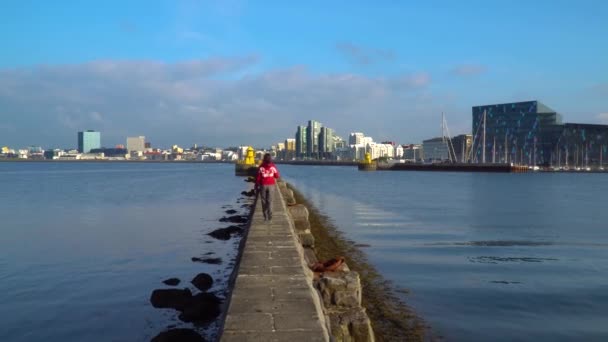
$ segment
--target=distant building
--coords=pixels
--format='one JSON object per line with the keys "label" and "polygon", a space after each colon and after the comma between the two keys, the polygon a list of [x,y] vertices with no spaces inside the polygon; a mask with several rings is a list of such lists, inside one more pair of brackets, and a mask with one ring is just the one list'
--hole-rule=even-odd
{"label": "distant building", "polygon": [[[552,151],[563,129],[562,116],[552,109],[538,101],[521,102],[478,106],[472,107],[472,130],[474,141],[473,162],[515,162],[525,164],[536,164],[548,162]],[[484,115],[486,120],[485,129],[485,146],[483,145],[484,137]]]}
{"label": "distant building", "polygon": [[309,120],[308,125],[306,130],[307,138],[307,157],[311,158],[318,159],[320,155],[319,144],[319,136],[321,129],[322,125],[320,122],[313,120]]}
{"label": "distant building", "polygon": [[145,149],[145,136],[140,136],[136,137],[127,137],[127,149],[129,153],[134,152],[143,152]]}
{"label": "distant building", "polygon": [[358,132],[353,132],[355,133],[350,133],[349,138],[349,145],[352,145],[363,144],[363,138],[366,136],[362,133]]}
{"label": "distant building", "polygon": [[451,155],[452,153],[451,159],[456,162],[463,163],[468,162],[468,157],[469,157],[472,145],[472,134],[462,134],[457,136],[456,136],[451,139],[453,150],[454,151],[450,150]]}
{"label": "distant building", "polygon": [[573,123],[565,123],[558,137],[554,147],[545,158],[545,162],[555,166],[587,167],[592,165],[602,167],[607,164],[608,150],[608,125],[604,125]]}
{"label": "distant building", "polygon": [[407,161],[417,162],[418,161],[424,160],[424,156],[423,149],[422,145],[418,144],[410,144],[408,145],[403,145],[403,158]]}
{"label": "distant building", "polygon": [[302,159],[306,156],[307,152],[307,130],[305,126],[298,126],[295,136],[296,152],[296,158],[301,159]]}
{"label": "distant building", "polygon": [[96,149],[101,147],[101,143],[100,132],[91,130],[84,131],[78,132],[78,151],[81,153],[89,153],[91,149]]}
{"label": "distant building", "polygon": [[403,159],[404,154],[404,150],[402,145],[399,144],[395,146],[395,158],[399,159]]}
{"label": "distant building", "polygon": [[424,160],[430,162],[441,162],[449,160],[447,138],[442,137],[432,138],[433,139],[424,140],[422,145],[424,152]]}
{"label": "distant building", "polygon": [[106,157],[120,157],[125,158],[125,157],[128,153],[128,151],[124,148],[100,148],[96,149],[93,149],[89,152],[92,154],[102,154]]}
{"label": "distant building", "polygon": [[319,157],[323,159],[332,159],[335,151],[334,138],[334,130],[330,128],[326,127],[321,127],[319,135]]}
{"label": "distant building", "polygon": [[370,154],[373,161],[374,160],[380,158],[394,158],[394,147],[392,144],[380,143],[371,143],[367,145],[367,150]]}
{"label": "distant building", "polygon": [[284,160],[293,160],[296,156],[296,139],[286,139],[284,143],[285,148],[284,153],[284,157],[283,155]]}

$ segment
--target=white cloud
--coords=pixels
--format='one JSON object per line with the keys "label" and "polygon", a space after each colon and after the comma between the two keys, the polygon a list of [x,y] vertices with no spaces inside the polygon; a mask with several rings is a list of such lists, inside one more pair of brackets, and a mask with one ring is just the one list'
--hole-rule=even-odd
{"label": "white cloud", "polygon": [[429,86],[431,82],[430,76],[423,72],[393,77],[371,77],[348,73],[315,73],[302,66],[251,73],[246,70],[257,62],[257,57],[214,58],[173,63],[150,61],[98,61],[89,63],[0,70],[0,116],[4,124],[16,127],[15,131],[2,134],[2,144],[73,147],[77,130],[96,129],[102,131],[102,143],[107,146],[123,142],[127,135],[144,134],[157,146],[199,143],[222,146],[241,143],[265,145],[293,136],[296,126],[310,119],[316,119],[346,135],[351,130],[361,130],[372,135],[383,133],[389,136],[375,136],[379,139],[420,138],[427,119],[429,128],[437,125],[428,115],[437,112]]}

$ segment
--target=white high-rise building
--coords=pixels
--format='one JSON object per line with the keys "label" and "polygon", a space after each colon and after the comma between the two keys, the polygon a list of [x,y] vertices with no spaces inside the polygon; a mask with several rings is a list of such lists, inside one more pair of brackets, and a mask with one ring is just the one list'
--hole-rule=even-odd
{"label": "white high-rise building", "polygon": [[364,134],[359,132],[354,132],[349,134],[349,145],[353,145],[362,144],[363,142]]}
{"label": "white high-rise building", "polygon": [[395,147],[395,158],[400,159],[402,159],[404,155],[404,150],[402,145],[401,144],[397,144]]}
{"label": "white high-rise building", "polygon": [[129,153],[134,151],[137,152],[143,152],[145,149],[145,136],[139,136],[137,137],[127,137],[127,150]]}

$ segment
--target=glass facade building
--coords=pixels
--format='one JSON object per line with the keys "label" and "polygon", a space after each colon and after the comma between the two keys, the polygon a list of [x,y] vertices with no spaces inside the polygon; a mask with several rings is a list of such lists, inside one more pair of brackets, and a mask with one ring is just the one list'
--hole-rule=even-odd
{"label": "glass facade building", "polygon": [[[603,125],[572,123],[562,123],[562,116],[547,106],[538,101],[521,102],[472,107],[472,126],[473,140],[472,163],[482,163],[485,149],[485,163],[511,163],[527,165],[578,166],[596,166],[605,163],[608,144],[608,125]],[[485,147],[483,143],[484,115],[486,119],[485,132]]]}
{"label": "glass facade building", "polygon": [[[513,163],[533,165],[548,163],[554,146],[563,128],[561,115],[538,101],[523,102],[478,106],[472,108],[473,157],[472,162],[482,163],[485,155],[485,163]],[[486,119],[485,130],[485,147],[484,142],[484,114]]]}
{"label": "glass facade building", "polygon": [[572,167],[605,166],[606,162],[608,143],[608,125],[585,124],[573,123],[565,123],[559,136],[555,147],[551,154],[550,164],[559,166]]}
{"label": "glass facade building", "polygon": [[319,122],[311,119],[308,123],[306,134],[307,134],[307,144],[306,149],[307,153],[307,157],[312,158],[319,159],[319,137],[321,130],[322,124]]}
{"label": "glass facade building", "polygon": [[98,149],[101,147],[100,138],[100,132],[95,131],[91,130],[86,131],[78,132],[78,151],[81,153],[89,153],[93,149]]}
{"label": "glass facade building", "polygon": [[301,159],[305,157],[307,152],[307,130],[306,126],[298,126],[295,136],[295,150],[296,158]]}
{"label": "glass facade building", "polygon": [[334,138],[335,134],[333,129],[326,127],[322,127],[320,131],[319,138],[319,147],[320,157],[326,159],[332,159],[335,149],[334,142]]}

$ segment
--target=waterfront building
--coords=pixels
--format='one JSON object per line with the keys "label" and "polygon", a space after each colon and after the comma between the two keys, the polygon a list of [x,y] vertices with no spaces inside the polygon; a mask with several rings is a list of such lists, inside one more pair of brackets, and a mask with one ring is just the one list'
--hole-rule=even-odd
{"label": "waterfront building", "polygon": [[472,145],[472,141],[473,139],[471,134],[463,134],[455,136],[451,139],[452,149],[450,151],[452,161],[460,163],[467,163],[468,159]]}
{"label": "waterfront building", "polygon": [[321,129],[322,125],[320,122],[313,120],[309,120],[308,125],[306,129],[306,136],[307,140],[306,149],[306,154],[308,158],[318,159],[320,155],[319,146],[319,136]]}
{"label": "waterfront building", "polygon": [[320,158],[325,159],[332,159],[335,151],[334,138],[334,130],[330,128],[326,127],[321,127],[319,135],[319,154]]}
{"label": "waterfront building", "polygon": [[296,139],[286,139],[284,143],[285,146],[284,157],[285,160],[292,160],[295,158],[296,154]]}
{"label": "waterfront building", "polygon": [[403,159],[404,154],[404,150],[402,145],[398,144],[395,147],[395,158],[399,159]]}
{"label": "waterfront building", "polygon": [[369,152],[373,161],[379,158],[394,158],[394,146],[389,143],[375,143],[371,142],[373,143],[367,144],[367,152]]}
{"label": "waterfront building", "polygon": [[554,166],[565,167],[586,167],[595,166],[604,167],[608,153],[608,125],[573,123],[565,123],[558,138],[554,148],[550,153],[548,163]]}
{"label": "waterfront building", "polygon": [[422,145],[424,152],[424,160],[430,162],[441,162],[449,160],[448,148],[446,138],[442,137],[436,137],[428,140],[424,140]]}
{"label": "waterfront building", "polygon": [[[538,101],[521,102],[472,107],[473,123],[473,154],[472,162],[486,162],[526,164],[527,165],[544,165],[582,167],[598,166],[605,163],[608,144],[608,125],[602,125],[578,123],[562,123],[562,115]],[[486,124],[484,129],[484,115]]]}
{"label": "waterfront building", "polygon": [[407,145],[403,145],[403,158],[407,161],[415,162],[418,161],[424,160],[424,156],[423,149],[421,144],[411,144]]}
{"label": "waterfront building", "polygon": [[106,157],[120,157],[125,158],[128,153],[128,151],[124,148],[97,148],[95,149],[91,149],[90,153],[93,154],[102,154]]}
{"label": "waterfront building", "polygon": [[296,158],[301,159],[302,159],[306,156],[307,152],[307,131],[306,126],[298,126],[295,136],[295,140],[296,148],[295,146],[296,154]]}
{"label": "waterfront building", "polygon": [[473,158],[473,162],[484,163],[508,163],[512,162],[523,164],[534,165],[548,163],[553,149],[563,129],[562,116],[552,109],[538,101],[520,102],[478,106],[472,107]]}
{"label": "waterfront building", "polygon": [[129,153],[132,152],[143,152],[145,149],[145,136],[140,136],[136,137],[127,137],[127,149]]}
{"label": "waterfront building", "polygon": [[81,153],[89,153],[91,149],[96,149],[101,147],[101,143],[100,132],[91,130],[84,131],[78,132],[78,151]]}
{"label": "waterfront building", "polygon": [[349,145],[352,145],[363,144],[363,138],[365,137],[364,133],[358,132],[354,132],[349,134]]}

